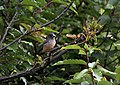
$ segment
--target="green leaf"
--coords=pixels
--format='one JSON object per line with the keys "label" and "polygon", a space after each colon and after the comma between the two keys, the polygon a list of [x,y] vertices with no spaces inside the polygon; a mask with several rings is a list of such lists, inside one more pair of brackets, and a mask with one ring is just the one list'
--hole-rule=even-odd
{"label": "green leaf", "polygon": [[54,2],[62,4],[67,5],[67,2],[65,2],[62,0],[51,0]]}
{"label": "green leaf", "polygon": [[88,63],[88,65],[90,68],[94,68],[99,62],[99,60],[95,61],[97,62]]}
{"label": "green leaf", "polygon": [[23,43],[27,44],[31,46],[32,46],[34,45],[30,42],[24,41],[20,41]]}
{"label": "green leaf", "polygon": [[100,81],[96,84],[99,85],[111,85],[113,84],[108,81],[103,80],[101,81]]}
{"label": "green leaf", "polygon": [[103,79],[101,71],[98,69],[94,69],[92,72],[92,73],[95,78],[95,80],[100,81],[101,81],[102,77]]}
{"label": "green leaf", "polygon": [[112,72],[106,69],[99,65],[97,65],[97,68],[102,71],[106,73],[113,74],[114,75],[118,73]]}
{"label": "green leaf", "polygon": [[119,51],[120,49],[120,40],[118,40],[118,41],[114,43],[114,45]]}
{"label": "green leaf", "polygon": [[106,9],[113,9],[116,4],[117,4],[119,0],[109,0],[106,6]]}
{"label": "green leaf", "polygon": [[78,54],[86,55],[86,53],[84,49],[79,49],[79,53]]}
{"label": "green leaf", "polygon": [[111,4],[107,4],[105,8],[108,9],[113,9],[115,7]]}
{"label": "green leaf", "polygon": [[9,33],[14,39],[16,36],[20,36],[21,32],[17,29],[13,28],[11,28],[9,32]]}
{"label": "green leaf", "polygon": [[30,30],[30,26],[24,23],[21,23],[21,24],[26,30]]}
{"label": "green leaf", "polygon": [[51,32],[58,33],[60,32],[50,29],[52,28],[47,27],[43,27],[42,30],[48,31]]}
{"label": "green leaf", "polygon": [[117,81],[120,81],[120,66],[117,66],[115,70],[115,71],[117,74],[115,76]]}
{"label": "green leaf", "polygon": [[67,45],[69,46],[62,47],[61,50],[66,49],[81,49],[81,47],[76,45]]}
{"label": "green leaf", "polygon": [[76,13],[77,16],[78,14],[78,12],[72,7],[69,8],[72,10],[75,14]]}
{"label": "green leaf", "polygon": [[57,65],[61,65],[74,64],[79,64],[86,65],[86,62],[83,60],[79,60],[81,59],[77,60],[79,59],[71,59],[67,60],[59,61],[57,63],[53,64],[53,66]]}
{"label": "green leaf", "polygon": [[13,50],[11,51],[16,52],[18,48],[18,45],[16,44],[14,44],[10,46],[6,49]]}
{"label": "green leaf", "polygon": [[87,51],[88,50],[90,49],[88,45],[85,43],[84,47]]}
{"label": "green leaf", "polygon": [[36,0],[42,4],[43,7],[46,3],[46,0]]}
{"label": "green leaf", "polygon": [[99,48],[93,47],[93,49],[101,52],[103,51]]}
{"label": "green leaf", "polygon": [[2,6],[0,6],[0,10],[4,10],[4,7]]}
{"label": "green leaf", "polygon": [[88,69],[85,69],[83,70],[79,73],[75,73],[74,77],[72,78],[75,79],[79,79],[83,77],[83,75],[84,77],[87,71],[88,73]]}
{"label": "green leaf", "polygon": [[85,49],[89,51],[90,55],[91,54],[94,52],[94,48],[92,46],[88,46],[86,43],[84,46]]}
{"label": "green leaf", "polygon": [[23,0],[22,3],[22,5],[25,5],[32,6],[30,5],[35,6],[38,5],[32,0]]}

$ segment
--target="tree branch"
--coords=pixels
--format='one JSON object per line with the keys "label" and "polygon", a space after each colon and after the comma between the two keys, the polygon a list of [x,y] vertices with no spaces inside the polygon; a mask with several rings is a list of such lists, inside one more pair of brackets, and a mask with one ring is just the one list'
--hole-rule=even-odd
{"label": "tree branch", "polygon": [[[53,57],[51,59],[49,62],[49,58],[43,60],[43,63],[39,66],[38,67],[36,63],[31,69],[30,69],[20,73],[15,74],[10,76],[2,77],[0,79],[0,83],[2,83],[8,81],[8,80],[17,78],[29,75],[35,75],[36,72],[40,72],[49,65],[51,65],[49,64],[58,59],[64,54],[70,51],[68,50],[61,50],[63,51],[58,51],[60,52],[53,56],[54,57],[50,56]],[[79,37],[77,40],[70,43],[67,45],[76,44],[80,42],[80,41]],[[53,50],[57,50],[61,48],[63,46],[59,47],[57,47]]]}
{"label": "tree branch", "polygon": [[26,30],[24,34],[17,38],[13,41],[5,46],[1,48],[0,47],[0,51],[4,50],[5,49],[13,44],[19,40],[23,37],[29,32],[27,31]]}
{"label": "tree branch", "polygon": [[[72,0],[70,4],[63,10],[64,11],[60,13],[57,17],[50,21],[40,26],[39,28],[41,28],[50,24],[56,21],[57,20],[67,11],[74,1],[75,0]],[[33,29],[33,30],[29,32],[27,31],[25,31],[25,33],[16,39],[12,42],[3,47],[0,48],[0,52],[1,51],[5,49],[10,46],[16,42],[20,39],[24,37],[26,35],[32,33],[30,32],[40,31],[37,29]]]}
{"label": "tree branch", "polygon": [[64,50],[60,52],[51,59],[53,60],[49,61],[47,58],[47,60],[45,59],[43,60],[43,64],[40,66],[36,66],[38,67],[34,66],[30,69],[25,71],[23,71],[23,72],[12,75],[4,77],[1,77],[0,79],[0,83],[7,82],[9,80],[14,79],[20,77],[22,77],[28,75],[35,75],[35,73],[39,71],[40,72],[41,71],[53,61],[59,58],[59,57],[67,52],[67,50]]}

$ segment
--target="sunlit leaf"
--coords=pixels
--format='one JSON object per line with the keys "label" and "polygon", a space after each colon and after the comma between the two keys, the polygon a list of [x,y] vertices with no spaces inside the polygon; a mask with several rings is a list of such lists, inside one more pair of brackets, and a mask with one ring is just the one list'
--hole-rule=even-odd
{"label": "sunlit leaf", "polygon": [[97,62],[88,63],[88,65],[90,68],[94,68],[99,62],[99,60],[95,61]]}
{"label": "sunlit leaf", "polygon": [[58,31],[54,30],[50,29],[52,28],[47,27],[43,27],[42,30],[48,31],[51,32],[58,33]]}
{"label": "sunlit leaf", "polygon": [[84,49],[79,49],[79,53],[78,54],[86,55],[86,53]]}
{"label": "sunlit leaf", "polygon": [[66,2],[62,0],[51,0],[54,2],[62,4],[67,5],[67,2]]}
{"label": "sunlit leaf", "polygon": [[120,66],[116,66],[115,72],[117,73],[115,76],[117,81],[120,81]]}
{"label": "sunlit leaf", "polygon": [[93,75],[97,81],[102,81],[100,80],[104,77],[102,77],[102,72],[100,70],[96,69],[95,69],[92,71]]}
{"label": "sunlit leaf", "polygon": [[101,15],[105,12],[105,11],[102,7],[99,12]]}
{"label": "sunlit leaf", "polygon": [[102,71],[106,73],[113,74],[114,75],[118,73],[112,72],[106,69],[99,65],[97,65],[97,68]]}
{"label": "sunlit leaf", "polygon": [[72,10],[75,14],[76,12],[76,15],[78,15],[77,11],[72,7],[69,8]]}
{"label": "sunlit leaf", "polygon": [[26,30],[30,30],[30,26],[24,23],[21,23],[22,27],[23,25]]}
{"label": "sunlit leaf", "polygon": [[101,52],[103,51],[99,48],[93,47],[93,49]]}
{"label": "sunlit leaf", "polygon": [[106,9],[113,9],[115,4],[117,4],[118,0],[109,0],[107,6],[106,4]]}
{"label": "sunlit leaf", "polygon": [[34,10],[33,6],[29,6],[28,8],[32,13]]}
{"label": "sunlit leaf", "polygon": [[0,6],[0,10],[3,10],[5,8],[2,6]]}
{"label": "sunlit leaf", "polygon": [[25,41],[21,41],[22,43],[29,44],[31,46],[32,46],[34,45],[30,42]]}
{"label": "sunlit leaf", "polygon": [[106,9],[113,9],[115,7],[111,4],[107,4]]}
{"label": "sunlit leaf", "polygon": [[66,49],[81,49],[81,47],[77,45],[67,45],[69,46],[62,47],[61,50]]}
{"label": "sunlit leaf", "polygon": [[84,47],[87,51],[88,50],[90,49],[88,45],[85,43]]}
{"label": "sunlit leaf", "polygon": [[86,72],[88,72],[88,69],[86,69],[82,70],[80,73],[76,73],[73,78],[74,79],[79,79],[86,75]]}

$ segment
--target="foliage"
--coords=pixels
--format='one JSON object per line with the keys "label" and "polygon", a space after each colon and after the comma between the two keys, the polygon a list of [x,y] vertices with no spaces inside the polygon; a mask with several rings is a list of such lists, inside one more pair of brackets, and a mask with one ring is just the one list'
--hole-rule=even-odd
{"label": "foliage", "polygon": [[[60,85],[64,84],[75,85],[79,84],[82,85],[119,85],[120,83],[120,23],[120,0],[4,0],[0,2],[0,84],[7,84],[12,85],[14,84],[37,85],[41,84],[46,85],[54,85],[58,84]],[[40,55],[36,52],[39,50],[39,46],[44,42],[46,35],[51,32],[54,32],[57,36],[56,38],[57,44],[49,56],[48,53]]]}

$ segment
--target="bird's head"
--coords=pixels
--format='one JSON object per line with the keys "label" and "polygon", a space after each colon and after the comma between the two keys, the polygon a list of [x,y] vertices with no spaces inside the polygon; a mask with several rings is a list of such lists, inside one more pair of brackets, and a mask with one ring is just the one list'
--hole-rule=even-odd
{"label": "bird's head", "polygon": [[47,37],[47,38],[52,39],[56,37],[57,36],[53,33],[50,33]]}

